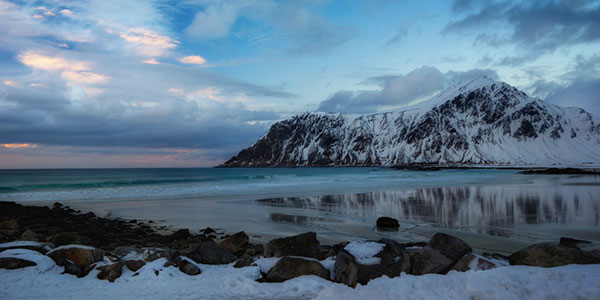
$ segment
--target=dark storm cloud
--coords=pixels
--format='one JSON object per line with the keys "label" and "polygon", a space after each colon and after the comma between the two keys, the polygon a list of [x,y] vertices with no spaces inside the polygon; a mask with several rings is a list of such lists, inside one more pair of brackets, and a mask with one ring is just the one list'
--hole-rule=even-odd
{"label": "dark storm cloud", "polygon": [[209,103],[209,108],[195,101],[174,97],[150,107],[135,107],[119,101],[105,102],[75,102],[59,95],[68,95],[68,90],[44,88],[32,93],[29,88],[7,87],[0,93],[0,105],[4,106],[0,113],[0,140],[4,143],[32,143],[54,145],[89,146],[165,147],[216,148],[230,149],[248,145],[265,132],[271,121],[281,118],[280,114],[265,110],[251,110],[242,104],[231,101]]}
{"label": "dark storm cloud", "polygon": [[463,72],[451,71],[443,73],[434,67],[424,66],[403,75],[394,76],[388,75],[368,78],[365,82],[379,85],[381,89],[377,90],[353,92],[349,91],[340,91],[320,103],[318,110],[328,112],[359,113],[369,113],[378,111],[383,109],[405,105],[415,100],[429,96],[453,84],[484,76],[497,79],[498,77],[495,71],[487,69],[483,70],[479,69],[475,69]]}
{"label": "dark storm cloud", "polygon": [[[474,1],[455,1],[454,7],[456,11],[468,12],[464,17],[447,25],[443,31],[445,33],[462,33],[468,31],[477,32],[476,42],[494,46],[500,46],[508,44],[514,45],[527,52],[521,55],[507,57],[500,60],[498,64],[511,65],[518,65],[536,58],[541,54],[554,51],[564,46],[596,42],[600,41],[600,1],[529,1],[521,2],[499,1],[481,1],[474,4]],[[468,9],[476,7],[474,12]]]}

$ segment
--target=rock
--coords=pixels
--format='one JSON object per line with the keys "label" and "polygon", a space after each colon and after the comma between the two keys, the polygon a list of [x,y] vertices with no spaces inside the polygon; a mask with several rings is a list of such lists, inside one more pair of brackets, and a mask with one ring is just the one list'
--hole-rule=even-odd
{"label": "rock", "polygon": [[592,243],[589,241],[581,240],[565,237],[561,237],[560,240],[559,245],[571,248],[579,249],[578,244],[586,243],[587,244]]}
{"label": "rock", "polygon": [[429,247],[438,251],[442,254],[456,262],[465,255],[472,252],[472,248],[465,242],[460,239],[450,235],[442,233],[436,233],[430,240],[427,245]]}
{"label": "rock", "polygon": [[194,276],[195,275],[201,274],[201,270],[195,265],[185,259],[180,259],[178,263],[177,262],[177,266],[180,270],[182,272],[188,275]]}
{"label": "rock", "polygon": [[454,266],[455,261],[444,255],[439,251],[428,246],[426,246],[420,250],[415,253],[411,258],[411,269],[410,273],[414,275],[420,275],[432,273],[444,274],[453,264]]}
{"label": "rock", "polygon": [[254,263],[254,259],[252,257],[248,256],[243,256],[234,264],[234,268],[241,268],[250,266]]}
{"label": "rock", "polygon": [[26,230],[22,233],[20,238],[21,240],[30,241],[38,241],[39,239],[37,234],[33,231],[28,229],[29,230]]}
{"label": "rock", "polygon": [[10,270],[23,268],[31,266],[35,266],[38,265],[34,262],[32,262],[27,260],[11,257],[4,257],[0,258],[0,269],[10,269]]}
{"label": "rock", "polygon": [[241,232],[236,233],[222,240],[218,245],[222,247],[233,253],[239,252],[241,250],[245,250],[245,249],[248,245],[249,239],[245,232],[241,231]]}
{"label": "rock", "polygon": [[74,244],[88,244],[90,240],[74,233],[68,232],[62,232],[55,235],[54,235],[50,238],[50,242],[54,243],[57,247],[60,246]]}
{"label": "rock", "polygon": [[283,257],[269,270],[265,277],[267,282],[281,282],[304,275],[315,275],[325,279],[329,280],[330,272],[321,265],[318,261],[305,259],[297,257]]}
{"label": "rock", "polygon": [[122,275],[122,269],[123,263],[119,262],[120,263],[113,263],[115,264],[101,266],[95,269],[100,270],[100,273],[98,273],[97,278],[103,280],[108,280],[109,282],[113,282]]}
{"label": "rock", "polygon": [[189,230],[187,229],[181,229],[179,230],[178,230],[170,236],[170,239],[174,241],[179,240],[185,240],[189,238],[190,236]]}
{"label": "rock", "polygon": [[89,268],[96,265],[94,264],[84,270],[80,269],[79,267],[69,260],[64,259],[60,259],[60,261],[56,264],[63,266],[64,270],[62,274],[70,274],[74,275],[78,277],[83,277],[87,275],[93,268]]}
{"label": "rock", "polygon": [[398,220],[390,217],[381,217],[377,219],[376,224],[377,227],[386,228],[399,228],[400,225],[399,224]]}
{"label": "rock", "polygon": [[591,253],[577,249],[549,243],[540,243],[528,247],[518,251],[509,256],[509,261],[511,265],[524,265],[544,267],[553,267],[571,264],[593,264],[600,263],[600,260]]}
{"label": "rock", "polygon": [[486,270],[496,268],[497,266],[495,263],[489,260],[484,257],[471,253],[462,257],[451,269],[459,272],[463,272],[471,270]]}
{"label": "rock", "polygon": [[20,230],[20,227],[16,220],[7,220],[6,221],[0,222],[0,230],[16,230],[16,231]]}
{"label": "rock", "polygon": [[331,246],[329,252],[324,256],[327,257],[337,256],[340,251],[349,243],[347,242],[342,242]]}
{"label": "rock", "polygon": [[138,271],[141,268],[146,264],[144,261],[140,260],[129,260],[122,263],[130,270],[134,272]]}
{"label": "rock", "polygon": [[225,249],[219,246],[211,241],[206,241],[201,244],[199,248],[192,252],[188,255],[191,259],[198,263],[211,264],[226,264],[236,261],[237,257]]}
{"label": "rock", "polygon": [[59,265],[64,265],[65,261],[70,261],[76,265],[80,270],[84,270],[90,265],[94,263],[102,260],[105,253],[103,250],[84,246],[73,245],[69,247],[63,247],[55,249],[46,254],[55,261]]}
{"label": "rock", "polygon": [[305,233],[294,236],[276,239],[270,241],[266,244],[264,252],[264,257],[300,256],[321,259],[320,243],[316,238],[316,233],[312,232]]}
{"label": "rock", "polygon": [[345,284],[351,287],[355,287],[357,283],[363,284],[367,284],[369,280],[383,276],[394,277],[398,276],[403,272],[408,272],[410,269],[410,258],[400,245],[393,240],[384,239],[377,242],[385,244],[384,248],[374,256],[380,258],[380,263],[371,265],[365,265],[358,263],[353,255],[344,249],[340,250],[337,256],[334,266],[334,281]]}
{"label": "rock", "polygon": [[14,220],[5,220],[7,221],[0,222],[0,235],[3,235],[10,238],[14,238],[14,237],[18,236],[20,228],[19,224]]}

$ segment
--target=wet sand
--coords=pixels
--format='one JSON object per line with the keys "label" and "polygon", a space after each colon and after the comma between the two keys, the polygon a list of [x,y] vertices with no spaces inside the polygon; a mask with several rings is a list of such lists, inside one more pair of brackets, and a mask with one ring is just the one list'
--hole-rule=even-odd
{"label": "wet sand", "polygon": [[[598,247],[600,243],[600,176],[548,175],[526,175],[527,180],[487,183],[465,186],[434,187],[320,196],[233,200],[213,199],[194,199],[82,203],[71,203],[72,207],[83,210],[90,210],[100,215],[130,219],[155,220],[155,224],[197,230],[207,227],[219,228],[229,232],[246,231],[253,241],[265,242],[273,238],[309,231],[317,232],[319,238],[324,245],[341,241],[387,237],[403,242],[426,241],[437,231],[459,236],[473,246],[476,251],[510,253],[529,245],[540,242],[556,242],[563,236],[592,241],[591,247]],[[399,219],[401,226],[399,231],[380,231],[373,225],[379,216],[389,216]]]}

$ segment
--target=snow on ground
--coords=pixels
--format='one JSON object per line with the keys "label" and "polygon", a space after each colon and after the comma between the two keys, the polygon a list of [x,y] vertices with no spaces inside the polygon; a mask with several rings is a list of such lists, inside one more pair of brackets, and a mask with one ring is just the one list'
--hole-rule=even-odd
{"label": "snow on ground", "polygon": [[381,258],[374,256],[377,254],[385,247],[385,244],[373,242],[361,241],[354,241],[347,244],[344,249],[354,256],[359,264],[368,265],[377,264],[381,262]]}
{"label": "snow on ground", "polygon": [[[38,266],[14,270],[0,270],[0,299],[89,299],[93,300],[120,299],[298,299],[341,299],[345,300],[362,299],[559,299],[600,299],[600,286],[597,281],[600,276],[600,265],[572,265],[548,269],[535,267],[511,266],[485,271],[460,273],[452,271],[447,275],[434,275],[414,276],[404,274],[396,278],[383,277],[373,280],[366,286],[359,286],[355,289],[314,276],[304,276],[281,283],[259,283],[255,281],[260,275],[259,267],[234,268],[230,265],[213,266],[198,264],[203,273],[196,276],[185,275],[174,267],[164,267],[166,260],[162,258],[147,264],[136,274],[124,268],[122,276],[113,283],[97,279],[97,269],[81,280],[73,275],[61,274],[63,268],[56,266],[50,258],[32,250],[14,249],[0,253],[0,257],[17,257],[37,262]],[[263,261],[271,263],[275,259]]]}

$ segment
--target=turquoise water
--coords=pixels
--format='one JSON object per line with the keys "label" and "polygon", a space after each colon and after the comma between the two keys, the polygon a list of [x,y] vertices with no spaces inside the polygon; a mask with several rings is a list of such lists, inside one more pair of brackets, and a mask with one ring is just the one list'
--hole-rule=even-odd
{"label": "turquoise water", "polygon": [[96,201],[157,200],[192,198],[200,200],[205,198],[238,199],[261,198],[275,196],[305,196],[310,195],[355,193],[386,189],[399,189],[411,187],[423,187],[435,185],[459,185],[504,180],[507,174],[515,174],[513,170],[445,170],[437,172],[405,171],[381,168],[250,168],[230,169],[208,168],[191,168],[189,169],[76,169],[54,170],[0,170],[0,201],[39,202],[61,201],[66,202]]}

